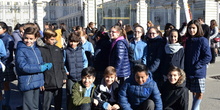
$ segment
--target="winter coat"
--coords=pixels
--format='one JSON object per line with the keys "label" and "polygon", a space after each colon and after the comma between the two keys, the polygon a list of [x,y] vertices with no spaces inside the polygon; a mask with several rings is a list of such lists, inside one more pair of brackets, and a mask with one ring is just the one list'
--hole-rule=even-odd
{"label": "winter coat", "polygon": [[73,81],[80,81],[81,79],[81,72],[83,69],[84,68],[88,67],[88,61],[86,57],[85,53],[81,46],[79,46],[75,49],[71,48],[72,47],[68,47],[65,49],[65,53],[64,53],[66,57],[65,58],[65,65],[67,69],[67,72],[69,72],[68,78],[72,80]]}
{"label": "winter coat", "polygon": [[3,56],[4,58],[6,56],[6,52],[4,44],[2,40],[0,38],[0,82],[4,81],[3,80],[3,77],[2,72],[4,71],[5,67],[5,66],[2,62],[1,60]]}
{"label": "winter coat", "polygon": [[68,108],[68,110],[80,110],[78,107],[83,104],[89,103],[93,103],[93,99],[94,101],[93,97],[96,86],[94,85],[92,83],[91,87],[93,85],[93,86],[90,93],[90,97],[84,97],[85,93],[87,89],[86,88],[82,83],[83,82],[78,82],[74,84],[73,87],[72,91],[73,91],[72,97],[70,101],[70,102],[69,106],[70,105]]}
{"label": "winter coat", "polygon": [[118,100],[119,98],[119,103],[122,109],[125,110],[130,110],[138,108],[141,103],[150,98],[154,101],[155,105],[155,110],[162,110],[162,103],[160,94],[159,90],[157,86],[157,83],[153,80],[151,75],[149,73],[149,76],[147,80],[144,84],[140,85],[135,81],[134,75],[125,81],[121,88],[120,87],[119,93]]}
{"label": "winter coat", "polygon": [[58,48],[63,48],[63,40],[62,33],[61,29],[58,29],[54,31],[57,33],[56,39],[57,41],[56,46],[60,47]]}
{"label": "winter coat", "polygon": [[[154,78],[157,78],[161,76],[162,76],[160,70],[161,65],[161,61],[163,58],[165,54],[164,48],[165,42],[160,36],[158,36],[152,39],[148,38],[147,41],[147,65],[149,69],[150,72],[152,72]],[[153,79],[155,80],[157,79]]]}
{"label": "winter coat", "polygon": [[66,80],[67,78],[66,73],[64,69],[63,53],[61,49],[58,47],[54,45],[44,45],[46,46],[42,47],[39,48],[41,52],[43,59],[44,62],[47,63],[52,63],[53,65],[51,69],[44,72],[44,79],[45,83],[44,85],[45,89],[55,89],[62,88],[63,84],[63,80]]}
{"label": "winter coat", "polygon": [[44,85],[44,77],[42,72],[41,71],[41,66],[44,62],[43,63],[43,58],[41,57],[41,53],[37,46],[36,47],[36,43],[31,47],[26,46],[23,42],[19,42],[17,48],[18,46],[15,56],[15,60],[16,70],[18,77],[18,86],[21,91],[26,91],[36,89]]}
{"label": "winter coat", "polygon": [[14,39],[14,49],[18,48],[17,47],[17,43],[20,41],[22,41],[22,36],[19,30],[15,30],[12,34],[12,36]]}
{"label": "winter coat", "polygon": [[[98,99],[99,103],[97,107],[97,108],[101,110],[101,109],[103,110],[108,108],[104,108],[104,103],[113,105],[113,104],[117,104],[118,100],[118,93],[119,85],[116,81],[112,83],[110,90],[108,88],[105,84],[104,78],[103,80],[102,78],[102,83],[96,87],[94,95],[94,98]],[[112,101],[113,100],[115,101]]]}
{"label": "winter coat", "polygon": [[6,67],[5,73],[4,71],[3,73],[4,81],[12,81],[16,79],[16,76],[14,71],[13,70],[14,64],[12,63],[13,59],[14,44],[14,40],[13,40],[12,36],[7,33],[4,33],[0,35],[0,39],[3,41],[5,46],[7,56],[6,54],[6,56],[2,58],[2,62]]}
{"label": "winter coat", "polygon": [[[173,66],[175,66],[179,68],[184,69],[184,60],[185,56],[184,49],[179,43],[178,47],[179,46],[180,46],[182,47],[180,47],[175,51],[177,52],[172,52],[172,49],[168,46],[166,44],[165,49],[166,53],[164,59],[162,59],[162,65],[164,66],[160,67],[164,69],[162,70],[164,75],[167,75],[170,67]],[[169,50],[166,51],[166,49],[170,49],[170,52],[166,52]],[[173,47],[178,46],[176,45]],[[174,49],[176,48],[172,48]]]}
{"label": "winter coat", "polygon": [[128,54],[128,50],[129,46],[127,45],[129,45],[127,41],[125,40],[127,39],[122,39],[124,40],[118,40],[111,50],[110,53],[110,66],[111,66],[115,67],[117,75],[117,77],[127,77],[131,74],[130,69],[130,64]]}
{"label": "winter coat", "polygon": [[211,53],[210,48],[208,42],[208,40],[204,37],[189,37],[186,42],[185,53],[185,69],[186,75],[187,77],[192,79],[193,78],[205,78],[206,76],[207,65],[210,61],[212,57],[211,58]]}
{"label": "winter coat", "polygon": [[161,96],[163,104],[163,110],[188,110],[188,104],[189,98],[188,100],[189,95],[187,87],[185,86],[186,84],[186,82],[184,82],[181,84],[177,86],[178,85],[172,84],[168,81],[166,81],[163,86],[161,90]]}

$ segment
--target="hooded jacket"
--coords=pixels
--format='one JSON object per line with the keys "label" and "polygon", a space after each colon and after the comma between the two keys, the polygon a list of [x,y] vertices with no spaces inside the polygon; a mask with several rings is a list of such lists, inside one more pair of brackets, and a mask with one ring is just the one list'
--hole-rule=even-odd
{"label": "hooded jacket", "polygon": [[40,87],[44,85],[44,77],[42,72],[41,71],[41,65],[44,63],[42,57],[41,58],[41,53],[37,46],[36,47],[36,43],[32,46],[30,47],[26,46],[23,42],[19,42],[17,47],[18,47],[15,55],[15,59],[16,71],[18,75],[18,86],[21,91],[23,91],[32,90]]}
{"label": "hooded jacket", "polygon": [[135,81],[134,75],[125,81],[125,82],[121,88],[120,87],[119,94],[119,103],[122,109],[125,110],[130,110],[140,107],[138,106],[142,104],[141,103],[150,98],[154,101],[155,105],[155,110],[162,110],[162,103],[160,93],[156,83],[152,78],[151,73],[150,73],[148,78],[147,80],[144,84],[140,85]]}

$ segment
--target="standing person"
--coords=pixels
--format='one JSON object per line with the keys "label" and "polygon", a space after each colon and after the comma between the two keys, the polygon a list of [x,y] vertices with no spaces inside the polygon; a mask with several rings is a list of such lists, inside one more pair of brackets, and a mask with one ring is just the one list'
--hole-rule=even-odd
{"label": "standing person", "polygon": [[147,23],[147,32],[149,28],[150,29],[152,27],[154,27],[154,23],[153,25],[152,21],[148,20]]}
{"label": "standing person", "polygon": [[8,34],[8,27],[6,23],[4,22],[0,22],[0,38],[4,43],[7,55],[6,56],[2,58],[2,63],[6,66],[6,70],[3,73],[3,82],[4,80],[3,85],[5,101],[4,105],[5,109],[10,109],[9,103],[10,101],[10,93],[11,91],[10,86],[10,82],[16,79],[16,77],[13,67],[14,69],[13,58],[14,42],[14,41],[11,35]]}
{"label": "standing person", "polygon": [[57,33],[56,40],[57,41],[55,45],[62,49],[63,47],[63,42],[62,35],[62,31],[57,24],[58,23],[52,23],[52,29]]}
{"label": "standing person", "polygon": [[168,79],[164,84],[162,87],[161,92],[161,96],[163,104],[163,110],[188,110],[188,106],[189,96],[187,87],[184,85],[186,85],[185,78],[186,78],[185,73],[183,70],[175,66],[171,66],[167,75]]}
{"label": "standing person", "polygon": [[87,27],[86,29],[86,33],[88,36],[88,41],[90,41],[93,45],[94,48],[96,43],[95,39],[95,35],[96,31],[95,24],[94,22],[90,22]]}
{"label": "standing person", "polygon": [[86,54],[88,62],[88,66],[93,66],[93,61],[94,53],[94,49],[92,43],[87,40],[88,38],[87,34],[85,32],[81,31],[80,30],[78,34],[80,35],[82,42],[81,40],[82,46]]}
{"label": "standing person", "polygon": [[69,44],[67,48],[66,48],[64,52],[65,60],[66,72],[68,77],[67,82],[66,88],[67,96],[67,107],[69,106],[69,102],[72,94],[72,88],[75,83],[81,81],[81,72],[84,68],[88,67],[88,60],[87,60],[85,52],[82,47],[80,43],[81,43],[81,38],[80,36],[73,33],[71,33],[69,37]]}
{"label": "standing person", "polygon": [[184,58],[185,54],[184,53],[184,49],[182,45],[181,44],[181,37],[179,31],[176,29],[171,29],[168,38],[168,43],[166,44],[164,50],[165,48],[165,56],[162,63],[163,67],[162,65],[164,75],[166,76],[171,65],[172,66],[176,66],[181,69],[184,69]]}
{"label": "standing person", "polygon": [[192,20],[188,23],[187,28],[187,34],[188,38],[186,42],[185,53],[185,70],[187,78],[187,86],[189,90],[193,93],[193,97],[192,110],[199,110],[199,108],[201,101],[203,97],[203,93],[205,92],[205,82],[207,66],[211,59],[211,53],[210,51],[208,39],[207,40],[204,36],[203,38],[203,31],[201,25],[198,20]]}
{"label": "standing person", "polygon": [[16,51],[17,45],[17,43],[20,41],[22,41],[22,36],[24,35],[22,35],[24,30],[23,29],[24,24],[17,24],[14,29],[14,33],[13,31],[12,36],[14,39],[14,48]]}
{"label": "standing person", "polygon": [[62,40],[63,48],[66,48],[68,44],[68,39],[70,32],[69,32],[67,27],[66,24],[62,23],[61,22],[60,26],[62,34]]}
{"label": "standing person", "polygon": [[218,29],[216,20],[211,20],[210,23],[210,40],[209,38],[210,43],[209,41],[210,44],[212,56],[212,59],[210,63],[215,63],[216,58],[218,54],[218,48],[217,44],[214,40],[214,38],[218,36]]}
{"label": "standing person", "polygon": [[129,43],[131,40],[132,38],[133,40],[134,36],[134,31],[132,29],[131,25],[127,24],[126,26],[125,24],[125,29]]}
{"label": "standing person", "polygon": [[146,66],[147,62],[146,58],[147,56],[147,43],[144,42],[144,40],[143,42],[141,38],[143,38],[145,31],[144,33],[144,28],[141,26],[136,26],[134,30],[134,38],[131,40],[130,45],[130,49],[134,50],[133,51],[132,59],[130,59],[132,68],[135,64],[145,64]]}
{"label": "standing person", "polygon": [[43,104],[42,106],[43,110],[49,110],[50,108],[51,102],[54,97],[54,100],[55,110],[61,110],[62,101],[62,87],[64,83],[66,83],[67,76],[66,75],[66,71],[64,70],[63,53],[61,49],[59,47],[55,46],[56,38],[57,34],[53,31],[48,29],[49,30],[45,30],[43,34],[44,34],[44,40],[46,45],[44,47],[40,47],[41,54],[44,62],[51,62],[53,66],[50,70],[44,72],[44,81],[45,81],[44,85],[44,89],[45,89],[43,93]]}
{"label": "standing person", "polygon": [[16,60],[15,60],[17,75],[18,73],[18,86],[23,95],[23,110],[38,110],[39,108],[39,98],[40,88],[42,91],[44,84],[44,79],[43,72],[50,69],[52,67],[52,63],[45,63],[43,62],[43,58],[41,57],[41,53],[39,49],[36,44],[36,39],[41,36],[37,28],[29,27],[25,29],[23,41],[18,43],[18,47],[15,56]]}
{"label": "standing person", "polygon": [[[6,56],[7,54],[6,53],[5,46],[2,40],[0,38],[0,84],[1,86],[2,85],[3,79],[3,75],[2,74],[5,70],[5,66],[2,62],[2,58]],[[2,93],[2,88],[0,85],[0,106],[0,110],[2,110],[2,106],[3,102],[2,103],[3,98]]]}
{"label": "standing person", "polygon": [[111,27],[110,32],[110,37],[112,40],[111,48],[110,53],[110,60],[109,58],[110,66],[111,66],[115,67],[117,75],[119,82],[120,85],[122,85],[126,78],[127,79],[130,75],[131,73],[130,68],[130,64],[129,60],[128,51],[129,46],[128,42],[126,38],[126,33],[124,29],[123,30],[120,26],[114,25],[116,26]]}
{"label": "standing person", "polygon": [[118,103],[118,94],[119,84],[117,82],[117,77],[115,68],[111,66],[108,66],[105,70],[104,74],[104,78],[102,79],[101,84],[100,84],[96,87],[95,92],[94,94],[96,99],[98,99],[99,102],[97,107],[95,108],[98,110],[116,110],[120,109],[120,107]]}
{"label": "standing person", "polygon": [[120,89],[118,94],[120,107],[123,109],[121,110],[162,110],[162,103],[160,93],[156,83],[152,78],[152,74],[150,73],[149,72],[146,66],[147,65],[140,64],[138,64],[134,66],[132,77],[131,77],[127,80],[125,82]]}
{"label": "standing person", "polygon": [[208,39],[209,41],[210,37],[210,29],[208,25],[204,23],[204,19],[201,17],[199,17],[198,20],[202,27],[204,35],[202,36]]}
{"label": "standing person", "polygon": [[149,70],[152,74],[154,79],[157,83],[159,88],[160,88],[163,82],[163,76],[161,71],[161,67],[162,63],[161,62],[165,54],[164,46],[165,44],[163,38],[159,36],[157,28],[153,27],[149,29],[147,33],[148,33],[147,40],[147,66],[149,69]]}

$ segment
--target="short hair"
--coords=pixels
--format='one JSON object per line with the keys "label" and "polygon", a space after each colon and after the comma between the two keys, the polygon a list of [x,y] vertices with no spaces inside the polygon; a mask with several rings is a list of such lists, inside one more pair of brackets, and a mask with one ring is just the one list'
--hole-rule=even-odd
{"label": "short hair", "polygon": [[181,69],[175,66],[171,66],[169,69],[169,70],[168,74],[172,72],[173,71],[177,71],[178,72],[180,76],[176,84],[176,86],[178,86],[182,84],[184,82],[186,78],[185,72]]}
{"label": "short hair", "polygon": [[69,39],[68,38],[69,42],[81,42],[81,38],[79,34],[75,34],[73,31],[71,34],[70,32]]}
{"label": "short hair", "polygon": [[44,38],[49,39],[52,37],[56,37],[57,35],[57,33],[55,31],[48,29],[43,32],[44,36]]}
{"label": "short hair", "polygon": [[35,37],[35,38],[39,38],[41,36],[40,33],[37,28],[33,27],[27,27],[24,31],[24,35],[29,34],[36,36]]}
{"label": "short hair", "polygon": [[8,32],[8,25],[4,22],[0,22],[0,26],[7,31],[4,32]]}
{"label": "short hair", "polygon": [[147,76],[148,75],[149,75],[147,66],[143,64],[136,64],[133,69],[133,73],[136,74],[138,72],[145,72]]}
{"label": "short hair", "polygon": [[189,36],[191,36],[188,31],[190,25],[195,24],[197,28],[197,33],[193,36],[198,37],[202,37],[204,34],[202,27],[198,20],[191,20],[187,25],[187,31],[186,35]]}
{"label": "short hair", "polygon": [[103,75],[105,76],[110,75],[116,75],[116,69],[112,66],[108,66],[105,70]]}
{"label": "short hair", "polygon": [[96,72],[94,67],[89,67],[91,66],[88,67],[83,69],[81,73],[81,77],[83,77],[90,76],[88,77],[92,76],[95,77],[96,76]]}

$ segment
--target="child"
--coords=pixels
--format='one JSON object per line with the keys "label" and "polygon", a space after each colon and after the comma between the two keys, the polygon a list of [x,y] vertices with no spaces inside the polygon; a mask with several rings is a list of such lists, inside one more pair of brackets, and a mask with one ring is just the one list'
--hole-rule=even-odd
{"label": "child", "polygon": [[203,95],[203,94],[205,91],[205,82],[207,66],[206,65],[210,62],[211,58],[211,53],[208,40],[204,37],[203,36],[204,34],[201,25],[198,20],[192,20],[188,23],[187,27],[187,31],[186,35],[188,38],[186,42],[185,53],[185,70],[187,78],[187,86],[189,90],[193,93],[193,97],[192,110],[199,110],[199,108]]}
{"label": "child", "polygon": [[52,62],[53,66],[54,67],[49,70],[44,72],[44,82],[45,80],[44,89],[45,87],[43,102],[43,110],[48,110],[50,109],[50,105],[53,98],[54,96],[54,102],[55,108],[56,110],[60,110],[61,109],[62,99],[62,87],[64,83],[65,83],[67,78],[66,73],[65,69],[64,71],[63,53],[61,49],[59,47],[55,46],[57,34],[53,31],[48,29],[49,30],[45,30],[43,34],[44,34],[45,46],[39,48],[42,54],[42,55],[44,62]]}
{"label": "child", "polygon": [[35,28],[31,27],[29,27],[25,29],[24,35],[23,42],[19,42],[17,48],[18,46],[16,53],[15,57],[16,57],[15,63],[16,65],[16,69],[18,76],[18,86],[20,90],[23,94],[23,110],[29,110],[38,109],[39,103],[39,96],[40,88],[42,91],[44,84],[44,79],[43,72],[50,69],[52,67],[52,63],[44,63],[42,57],[41,58],[41,53],[37,46],[36,45],[36,39],[41,36],[40,35],[39,31]]}
{"label": "child", "polygon": [[92,67],[87,67],[82,70],[81,76],[82,80],[81,81],[74,84],[72,90],[73,91],[72,94],[71,100],[69,105],[68,110],[91,110],[93,104],[97,106],[98,104],[98,100],[93,98],[93,96],[95,89],[96,86],[92,83],[95,81],[95,75],[96,73],[94,68]]}
{"label": "child", "polygon": [[118,93],[119,85],[116,81],[117,77],[116,75],[116,71],[114,67],[110,66],[109,66],[105,69],[104,74],[104,78],[102,80],[100,85],[96,88],[95,92],[95,96],[99,101],[98,107],[96,108],[105,110],[109,109],[107,110],[113,109],[115,110],[120,109],[119,105],[117,104],[118,100]]}
{"label": "child", "polygon": [[148,71],[147,67],[143,64],[137,64],[136,66],[135,64],[133,71],[134,71],[134,75],[127,80],[125,82],[122,86],[119,91],[119,101],[120,107],[124,110],[133,110],[131,109],[140,110],[146,110],[144,109],[153,110],[162,110],[162,103],[159,90],[155,81],[153,80],[151,75]]}
{"label": "child", "polygon": [[188,90],[185,85],[186,85],[185,78],[185,72],[181,69],[175,66],[171,66],[170,70],[169,68],[169,73],[167,75],[168,80],[166,81],[162,87],[161,91],[161,95],[163,104],[163,109],[166,110],[188,110],[188,99],[189,95],[188,94]]}
{"label": "child", "polygon": [[[0,86],[2,84],[3,78],[2,73],[3,73],[5,69],[5,65],[3,64],[1,60],[2,60],[2,58],[6,56],[6,52],[4,44],[2,40],[0,38]],[[2,92],[2,87],[0,87],[0,110],[2,110],[2,99],[3,101]]]}
{"label": "child", "polygon": [[81,80],[81,71],[88,66],[88,60],[87,60],[85,52],[80,44],[81,40],[81,38],[80,36],[73,33],[71,33],[69,37],[69,44],[67,48],[65,50],[64,56],[66,57],[65,60],[65,64],[68,77],[66,88],[67,90],[67,104],[69,104],[68,102],[70,99],[72,92],[72,88],[73,84]]}

